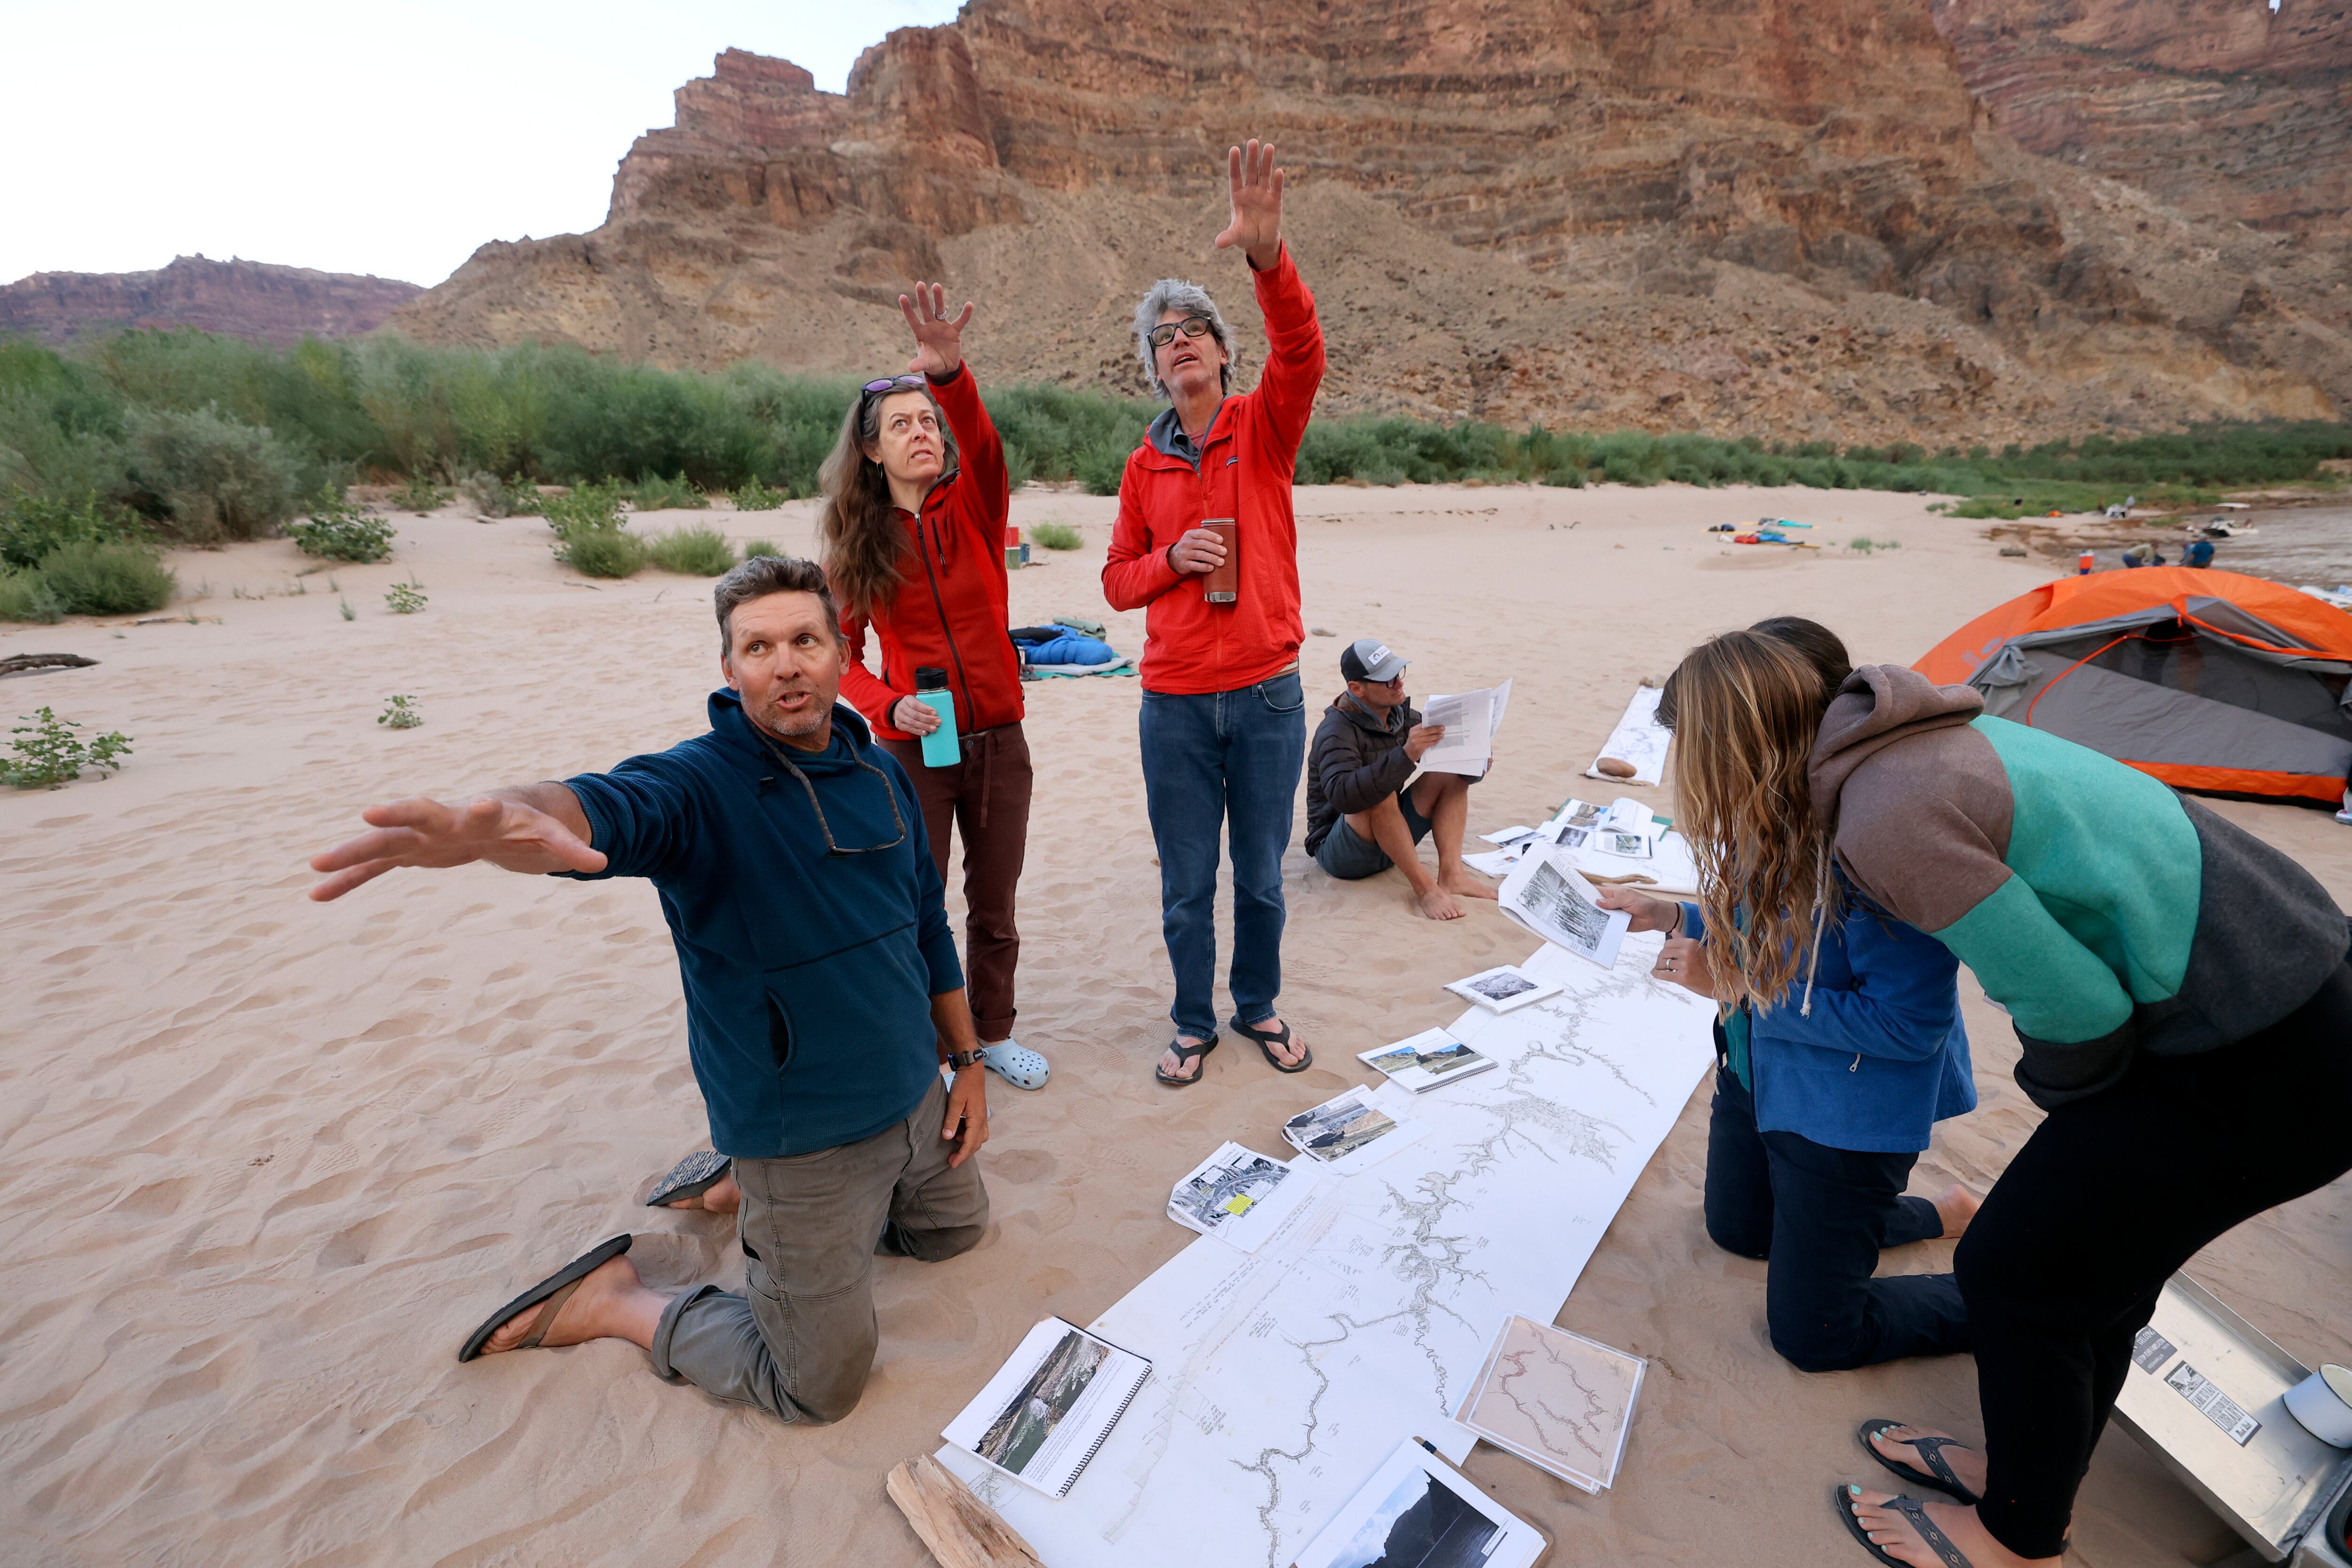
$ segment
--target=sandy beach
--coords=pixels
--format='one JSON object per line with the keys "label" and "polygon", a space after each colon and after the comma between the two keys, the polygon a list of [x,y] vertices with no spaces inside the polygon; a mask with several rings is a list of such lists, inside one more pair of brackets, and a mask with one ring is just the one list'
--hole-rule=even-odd
{"label": "sandy beach", "polygon": [[[599,1238],[628,1229],[650,1283],[740,1282],[731,1221],[641,1208],[650,1178],[706,1139],[672,947],[649,884],[572,885],[495,872],[398,873],[331,906],[305,901],[309,856],[352,833],[367,803],[595,770],[699,731],[718,661],[708,582],[658,573],[591,585],[553,563],[537,518],[483,522],[455,508],[401,518],[394,562],[319,570],[284,540],[173,557],[194,620],[5,628],[0,652],[75,651],[97,667],[0,681],[0,723],[41,705],[135,742],[120,777],[0,798],[0,1457],[8,1562],[29,1564],[923,1564],[930,1561],[883,1493],[884,1472],[935,1436],[1041,1316],[1087,1322],[1194,1237],[1163,1215],[1171,1184],[1226,1137],[1281,1156],[1280,1120],[1371,1075],[1351,1055],[1454,1017],[1444,983],[1533,947],[1488,904],[1446,925],[1415,919],[1401,876],[1337,884],[1292,846],[1284,1010],[1319,1056],[1314,1071],[1285,1079],[1230,1037],[1185,1094],[1152,1083],[1169,994],[1129,678],[1040,681],[1027,689],[1038,794],[1022,900],[1021,1038],[1052,1058],[1054,1082],[1035,1095],[992,1083],[993,1226],[976,1252],[940,1266],[880,1260],[881,1354],[863,1405],[834,1428],[796,1428],[656,1380],[641,1351],[617,1342],[456,1364],[457,1342],[496,1304]],[[1859,661],[1909,662],[1970,616],[2046,578],[2049,563],[2000,557],[1979,524],[1929,515],[1926,498],[1881,492],[1405,487],[1300,489],[1301,569],[1311,710],[1339,692],[1338,650],[1372,634],[1411,656],[1415,693],[1517,681],[1493,775],[1473,793],[1472,831],[1538,821],[1566,795],[1619,793],[1579,776],[1643,676],[1662,676],[1696,638],[1777,612],[1814,616],[1844,634]],[[1616,1489],[1590,1498],[1490,1447],[1467,1468],[1556,1539],[1554,1563],[1826,1565],[1866,1562],[1829,1512],[1830,1482],[1875,1478],[1851,1433],[1876,1415],[1976,1431],[1974,1368],[1965,1357],[1809,1377],[1765,1342],[1763,1267],[1715,1250],[1699,1218],[1707,1101],[1698,1094],[1642,1177],[1557,1321],[1653,1361]],[[2352,1360],[2352,1183],[2340,1183],[2225,1237],[2190,1270],[2305,1363]],[[2214,1563],[2237,1538],[2130,1438],[2110,1429],[2082,1494],[2071,1561],[2107,1568]],[[2012,1035],[1963,977],[1981,1109],[1940,1129],[1912,1190],[1990,1184],[2040,1118],[2011,1080]],[[1085,545],[1012,579],[1016,625],[1068,614],[1105,620],[1120,652],[1140,653],[1143,616],[1106,610],[1097,576],[1116,501],[1033,489],[1014,498],[1013,521],[1077,524]],[[2215,809],[2294,855],[2352,905],[2352,832],[2314,810],[2217,802]],[[648,515],[641,532],[696,521],[806,552],[812,507]],[[1701,531],[1771,513],[1814,522],[1819,552],[1730,547]],[[1889,1254],[1889,1272],[1948,1268],[1948,1242]],[[412,694],[426,722],[401,732],[375,721],[391,694]],[[430,607],[396,616],[383,595],[413,575]]]}

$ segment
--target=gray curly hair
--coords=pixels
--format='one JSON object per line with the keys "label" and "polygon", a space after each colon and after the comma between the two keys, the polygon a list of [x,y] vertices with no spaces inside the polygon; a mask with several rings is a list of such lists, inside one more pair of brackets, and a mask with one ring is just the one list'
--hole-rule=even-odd
{"label": "gray curly hair", "polygon": [[1229,357],[1222,371],[1223,390],[1229,391],[1238,351],[1232,331],[1211,295],[1197,284],[1171,277],[1153,283],[1136,309],[1133,326],[1139,358],[1148,383],[1162,399],[1170,395],[1159,375],[1150,335],[1166,310],[1172,309],[1185,316],[1199,315],[1207,318],[1216,341],[1224,348]]}

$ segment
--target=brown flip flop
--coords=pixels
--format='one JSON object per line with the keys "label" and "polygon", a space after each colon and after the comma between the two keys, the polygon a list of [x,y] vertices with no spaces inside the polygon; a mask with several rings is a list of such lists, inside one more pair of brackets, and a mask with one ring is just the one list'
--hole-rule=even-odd
{"label": "brown flip flop", "polygon": [[538,1349],[557,1315],[587,1274],[629,1250],[633,1237],[623,1234],[604,1241],[503,1306],[474,1331],[457,1355],[461,1363],[480,1357],[485,1344],[500,1326],[528,1308],[544,1303],[525,1339],[516,1349]]}

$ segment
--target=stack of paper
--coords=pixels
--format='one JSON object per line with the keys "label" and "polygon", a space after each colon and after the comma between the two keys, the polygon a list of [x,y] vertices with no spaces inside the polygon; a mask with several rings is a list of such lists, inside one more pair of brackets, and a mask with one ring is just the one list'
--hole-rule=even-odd
{"label": "stack of paper", "polygon": [[1297,1205],[1313,1184],[1314,1171],[1273,1159],[1229,1141],[1176,1184],[1170,1197],[1169,1216],[1187,1228],[1219,1238],[1244,1252],[1254,1252]]}
{"label": "stack of paper", "polygon": [[1423,754],[1418,766],[1423,773],[1443,772],[1481,778],[1492,763],[1495,739],[1508,702],[1512,683],[1507,679],[1498,687],[1454,695],[1431,696],[1421,716],[1422,724],[1444,726],[1445,732],[1438,743]]}
{"label": "stack of paper", "polygon": [[974,1455],[996,1469],[1055,1498],[1065,1497],[1150,1373],[1151,1363],[1056,1317],[1034,1326],[1000,1372],[941,1434],[950,1444]]}

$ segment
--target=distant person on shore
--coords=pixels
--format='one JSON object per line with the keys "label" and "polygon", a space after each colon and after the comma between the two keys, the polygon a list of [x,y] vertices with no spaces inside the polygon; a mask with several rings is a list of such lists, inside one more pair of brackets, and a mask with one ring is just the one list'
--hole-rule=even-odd
{"label": "distant person on shore", "polygon": [[[1139,733],[1148,808],[1161,866],[1163,933],[1175,979],[1174,1038],[1154,1069],[1160,1082],[1177,1088],[1197,1082],[1216,1043],[1214,903],[1221,837],[1230,837],[1234,864],[1234,951],[1229,977],[1234,1032],[1256,1043],[1271,1066],[1288,1074],[1311,1066],[1311,1053],[1277,1013],[1285,910],[1281,878],[1306,741],[1293,468],[1326,363],[1319,321],[1280,237],[1284,176],[1270,143],[1229,151],[1231,221],[1215,243],[1245,255],[1268,335],[1268,356],[1255,389],[1232,395],[1234,338],[1208,292],[1174,278],[1154,283],[1135,312],[1136,346],[1152,387],[1170,401],[1127,464],[1102,584],[1114,609],[1148,608]],[[1230,562],[1236,576],[1228,599],[1212,601],[1208,579]]]}
{"label": "distant person on shore", "polygon": [[[1457,920],[1465,914],[1454,895],[1493,900],[1497,893],[1462,863],[1468,789],[1475,779],[1441,771],[1413,777],[1423,755],[1444,738],[1444,727],[1423,724],[1402,689],[1408,660],[1378,639],[1367,637],[1343,648],[1339,664],[1347,689],[1328,706],[1312,743],[1307,777],[1308,822],[1305,847],[1328,875],[1346,881],[1370,878],[1394,866],[1405,875],[1420,913],[1433,920]],[[1433,876],[1421,863],[1416,847],[1425,836],[1434,841],[1440,868]]]}
{"label": "distant person on shore", "polygon": [[313,900],[331,900],[392,869],[489,863],[512,871],[586,879],[640,875],[655,882],[674,936],[688,1005],[688,1050],[719,1156],[731,1161],[747,1288],[738,1296],[708,1285],[667,1296],[642,1285],[620,1235],[593,1248],[495,1311],[465,1342],[458,1358],[614,1337],[649,1350],[656,1373],[797,1423],[838,1421],[858,1402],[879,1340],[870,1285],[877,1250],[940,1261],[979,1241],[990,1209],[973,1156],[988,1137],[985,1087],[939,877],[913,787],[854,711],[835,706],[845,655],[824,571],[810,562],[760,556],[721,577],[714,591],[726,687],[709,699],[709,731],[600,773],[509,787],[448,803],[414,796],[367,809],[371,831],[314,858]]}
{"label": "distant person on shore", "polygon": [[[1895,665],[1859,668],[1832,694],[1811,661],[1754,632],[1729,632],[1695,648],[1673,677],[1680,821],[1698,859],[1706,913],[1702,946],[1712,974],[1737,978],[1759,1014],[1802,1008],[1807,969],[1843,888],[1948,947],[2013,1022],[2022,1051],[2014,1076],[2045,1114],[1984,1200],[1955,1252],[1984,1428],[1980,1445],[1927,1426],[1868,1425],[1866,1451],[1911,1483],[1948,1494],[1932,1501],[1848,1483],[1835,1489],[1840,1517],[1881,1560],[1928,1567],[2016,1568],[2061,1561],[2075,1497],[2167,1280],[2202,1247],[2252,1215],[2322,1187],[2352,1169],[2352,975],[2345,916],[2316,879],[2279,851],[2137,770],[2042,731],[1983,715],[1981,695]],[[2189,1111],[2205,1127],[2261,1129],[2252,1139],[2182,1136]]]}
{"label": "distant person on shore", "polygon": [[[1979,1203],[1957,1184],[1932,1200],[1905,1192],[1935,1123],[1977,1106],[1968,1038],[1959,1013],[1956,960],[1945,946],[1874,907],[1835,872],[1837,911],[1801,956],[1809,984],[1798,1005],[1755,1007],[1735,975],[1712,967],[1702,905],[1664,900],[1622,886],[1601,889],[1601,905],[1631,912],[1633,931],[1668,933],[1654,974],[1727,1005],[1716,1026],[1717,1065],[1703,1203],[1707,1233],[1720,1248],[1769,1262],[1765,1317],[1773,1348],[1802,1371],[1822,1373],[1969,1349],[1966,1310],[1952,1273],[1874,1277],[1883,1249],[1963,1234]],[[1825,691],[1834,691],[1852,671],[1845,646],[1827,628],[1800,617],[1777,617],[1750,627],[1812,665]],[[1671,679],[1657,708],[1660,725],[1676,730],[1680,692]],[[1932,1442],[1914,1457],[1931,1464]]]}
{"label": "distant person on shore", "polygon": [[[856,399],[821,475],[824,500],[819,524],[825,571],[842,611],[846,656],[842,690],[915,784],[940,876],[948,877],[951,828],[962,837],[967,916],[964,955],[971,1008],[984,1064],[1021,1089],[1042,1088],[1049,1070],[1045,1057],[1013,1039],[1019,941],[1014,900],[1023,868],[1033,788],[1019,656],[1011,638],[1003,542],[1010,491],[1003,446],[962,354],[961,333],[974,313],[970,302],[950,319],[940,286],[919,283],[898,301],[918,346],[906,375],[869,382]],[[943,682],[953,708],[957,762],[927,765],[922,738],[942,728],[940,713],[916,694],[924,669]],[[879,643],[882,670],[877,677],[864,663],[868,628]]]}

